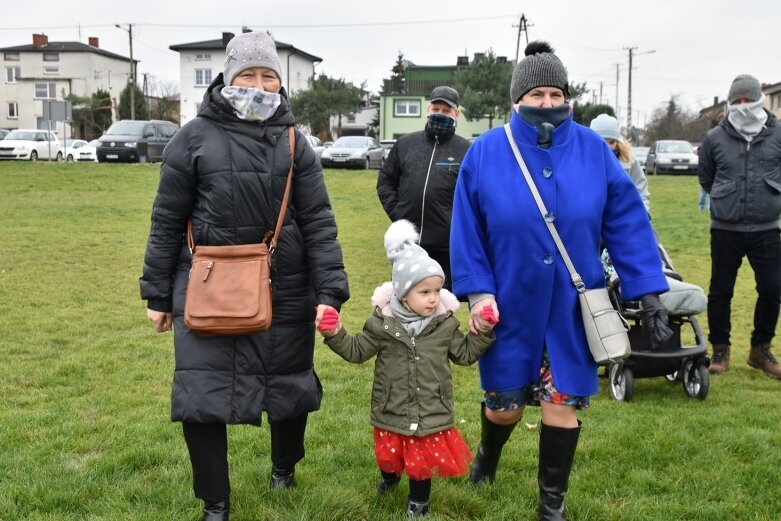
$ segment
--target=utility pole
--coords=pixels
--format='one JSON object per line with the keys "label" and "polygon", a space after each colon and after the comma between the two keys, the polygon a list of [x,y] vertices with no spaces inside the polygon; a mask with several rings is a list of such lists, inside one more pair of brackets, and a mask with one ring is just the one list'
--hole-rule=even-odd
{"label": "utility pole", "polygon": [[[518,29],[516,49],[516,55],[515,60],[518,64],[519,56],[519,50],[521,33],[524,32],[525,34],[526,45],[528,46],[529,41],[528,36],[528,20],[522,12],[518,25],[514,25],[511,27],[517,27]],[[532,27],[535,24],[531,24]]]}
{"label": "utility pole", "polygon": [[655,53],[655,50],[648,51],[634,55],[634,50],[638,49],[636,47],[623,47],[629,52],[628,87],[627,120],[627,132],[630,143],[634,145],[632,117],[632,80],[633,60],[633,56]]}
{"label": "utility pole", "polygon": [[130,90],[130,108],[131,120],[135,120],[135,66],[133,58],[133,24],[128,23],[128,28],[126,29],[119,24],[115,24],[115,27],[122,29],[128,32],[129,36],[130,62],[130,74],[129,78]]}
{"label": "utility pole", "polygon": [[615,103],[615,107],[616,115],[617,119],[620,118],[619,102],[619,80],[620,64],[616,63],[616,88]]}
{"label": "utility pole", "polygon": [[599,96],[599,103],[602,104],[603,102],[603,83],[604,82],[600,81]]}

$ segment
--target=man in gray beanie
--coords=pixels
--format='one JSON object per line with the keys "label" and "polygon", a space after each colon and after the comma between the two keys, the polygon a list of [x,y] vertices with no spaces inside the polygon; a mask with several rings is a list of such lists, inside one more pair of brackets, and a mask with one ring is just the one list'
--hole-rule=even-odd
{"label": "man in gray beanie", "polygon": [[765,97],[758,80],[751,75],[741,74],[734,79],[729,90],[726,116],[704,136],[699,155],[699,181],[705,191],[711,194],[711,276],[708,300],[709,341],[713,351],[709,372],[721,375],[728,369],[731,353],[730,331],[731,303],[737,276],[743,257],[747,257],[754,272],[758,296],[755,308],[747,365],[761,370],[770,377],[781,379],[781,368],[770,348],[777,324],[781,299],[781,232],[778,227],[781,216],[781,177],[778,166],[781,161],[781,128],[774,115],[764,108]]}

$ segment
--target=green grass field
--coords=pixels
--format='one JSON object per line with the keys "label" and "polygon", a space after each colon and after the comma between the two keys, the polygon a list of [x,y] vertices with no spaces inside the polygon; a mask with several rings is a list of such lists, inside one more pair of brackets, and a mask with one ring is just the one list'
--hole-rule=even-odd
{"label": "green grass field", "polygon": [[[159,167],[153,165],[95,165],[0,162],[0,365],[0,520],[200,520],[200,502],[192,496],[189,463],[179,424],[169,422],[169,395],[173,364],[171,336],[154,333],[146,320],[144,303],[138,297],[138,283]],[[657,378],[636,380],[635,398],[626,404],[610,400],[604,378],[590,408],[581,414],[584,426],[567,497],[567,512],[572,520],[779,520],[781,505],[781,384],[746,366],[755,288],[750,271],[744,266],[734,300],[732,365],[727,375],[711,378],[711,392],[703,402],[686,397],[680,385]],[[407,486],[381,499],[374,495],[377,478],[368,419],[372,364],[348,365],[320,343],[315,364],[326,391],[321,410],[310,415],[306,457],[297,470],[298,487],[290,491],[269,491],[267,481],[270,470],[268,427],[239,426],[229,429],[233,520],[402,520]],[[370,312],[370,292],[390,274],[381,243],[387,222],[374,192],[376,172],[328,170],[326,175],[350,278],[352,297],[342,311],[347,327],[356,331]],[[536,467],[539,411],[531,408],[506,447],[495,486],[475,490],[464,479],[434,480],[431,520],[536,520]],[[708,217],[697,210],[698,185],[694,177],[651,177],[653,221],[684,279],[707,288],[709,276]],[[479,391],[476,367],[454,369],[458,426],[472,448],[479,441]]]}

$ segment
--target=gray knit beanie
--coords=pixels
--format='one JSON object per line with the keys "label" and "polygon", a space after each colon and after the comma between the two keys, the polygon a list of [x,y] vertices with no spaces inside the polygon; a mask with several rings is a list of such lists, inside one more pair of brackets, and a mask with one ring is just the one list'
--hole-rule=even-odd
{"label": "gray knit beanie", "polygon": [[223,73],[225,86],[230,86],[234,78],[245,69],[256,67],[262,67],[274,70],[281,82],[281,67],[274,40],[267,32],[248,32],[233,37],[229,42],[226,49],[226,56]]}
{"label": "gray knit beanie", "polygon": [[417,244],[419,236],[413,224],[406,220],[399,220],[391,224],[384,236],[384,243],[388,259],[392,267],[392,282],[394,290],[398,299],[402,300],[409,290],[426,278],[433,276],[440,276],[444,281],[445,275],[439,263],[431,258],[424,249]]}
{"label": "gray knit beanie", "polygon": [[609,139],[617,141],[620,140],[620,135],[618,122],[615,117],[603,113],[599,115],[591,121],[590,128],[599,134],[604,139]]}
{"label": "gray knit beanie", "polygon": [[758,101],[762,95],[761,87],[759,81],[753,76],[746,74],[741,74],[734,79],[729,90],[728,101],[731,104],[739,98],[744,98],[749,101],[754,102]]}
{"label": "gray knit beanie", "polygon": [[525,58],[519,61],[513,72],[510,89],[511,103],[515,104],[525,93],[534,88],[542,86],[559,87],[564,93],[569,98],[567,71],[558,57],[554,53],[554,49],[545,41],[533,41],[525,49]]}

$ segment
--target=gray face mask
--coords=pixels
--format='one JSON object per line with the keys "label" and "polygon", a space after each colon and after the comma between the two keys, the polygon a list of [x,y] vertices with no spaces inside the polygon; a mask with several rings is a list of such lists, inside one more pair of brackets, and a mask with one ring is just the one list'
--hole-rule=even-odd
{"label": "gray face mask", "polygon": [[765,99],[764,94],[755,102],[736,104],[729,104],[727,118],[734,128],[749,141],[762,130],[767,119],[767,114],[763,108]]}
{"label": "gray face mask", "polygon": [[272,116],[281,104],[281,95],[278,93],[268,92],[260,89],[252,88],[230,86],[224,87],[221,91],[221,95],[235,111],[239,118],[251,121],[264,121]]}

